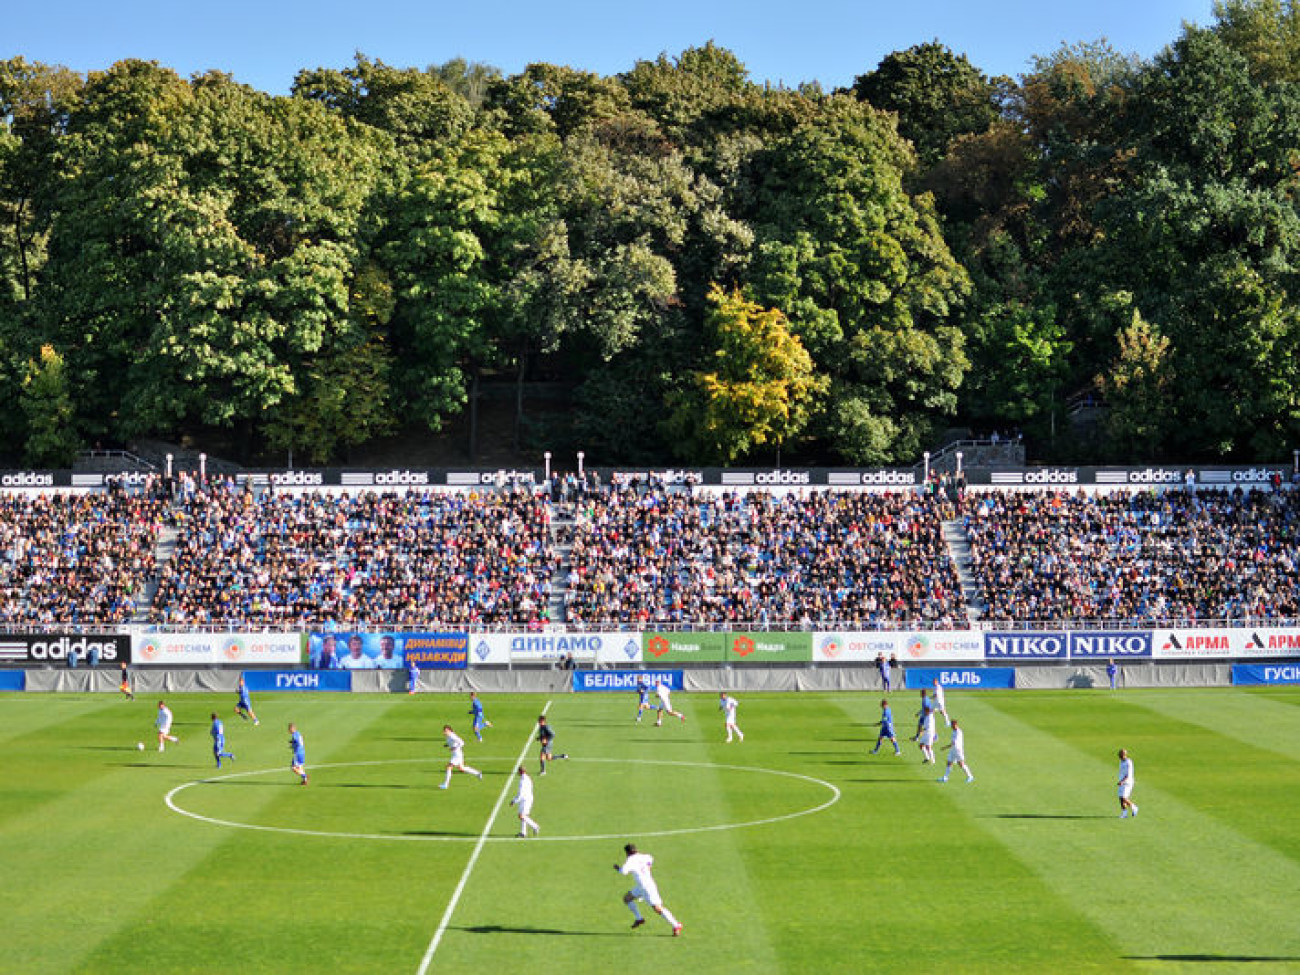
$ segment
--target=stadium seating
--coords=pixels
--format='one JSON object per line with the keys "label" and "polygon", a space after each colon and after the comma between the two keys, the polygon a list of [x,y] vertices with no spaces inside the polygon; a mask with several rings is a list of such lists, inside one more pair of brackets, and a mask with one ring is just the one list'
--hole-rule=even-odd
{"label": "stadium seating", "polygon": [[994,622],[1100,622],[1116,625],[1159,621],[1280,620],[1300,616],[1296,575],[1300,560],[1300,493],[1204,489],[1126,492],[1099,495],[1060,493],[969,493],[964,504],[974,572],[987,603],[986,618]]}

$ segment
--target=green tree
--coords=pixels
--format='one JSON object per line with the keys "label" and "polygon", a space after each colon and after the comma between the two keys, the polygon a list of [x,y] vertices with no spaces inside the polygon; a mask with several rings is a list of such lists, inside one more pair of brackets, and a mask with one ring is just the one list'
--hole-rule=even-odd
{"label": "green tree", "polygon": [[967,368],[962,336],[954,323],[954,312],[969,287],[967,275],[953,259],[943,239],[930,197],[911,197],[902,184],[913,157],[886,115],[844,96],[828,101],[821,116],[756,157],[754,217],[757,241],[750,277],[757,300],[783,310],[820,371],[832,379],[823,431],[834,451],[853,463],[866,459],[849,418],[882,417],[888,424],[873,424],[872,442],[887,434],[891,440],[877,460],[911,461],[935,426],[956,409],[956,393]]}
{"label": "green tree", "polygon": [[790,330],[784,315],[774,309],[764,309],[737,291],[727,293],[715,286],[709,294],[710,312],[706,326],[715,349],[706,368],[693,372],[691,388],[673,399],[668,425],[677,438],[679,456],[728,465],[770,444],[779,449],[783,443],[799,434],[809,419],[814,396],[824,388],[824,380],[815,375],[811,358]]}
{"label": "green tree", "polygon": [[921,166],[928,169],[945,155],[948,147],[958,136],[985,133],[999,116],[1001,89],[1011,84],[1008,79],[990,79],[963,55],[956,54],[936,40],[890,54],[872,71],[856,78],[851,90],[854,95],[879,109],[897,114],[899,134],[913,142]]}
{"label": "green tree", "polygon": [[1162,455],[1175,419],[1175,396],[1176,378],[1170,356],[1170,340],[1134,309],[1129,322],[1117,335],[1118,350],[1110,369],[1096,378],[1097,385],[1108,405],[1105,426],[1112,456],[1133,461],[1149,460]]}
{"label": "green tree", "polygon": [[[1096,207],[1101,234],[1076,260],[1089,274],[1084,303],[1114,291],[1131,292],[1135,305],[1169,342],[1169,364],[1177,379],[1169,446],[1186,456],[1241,457],[1277,455],[1300,429],[1294,381],[1299,333],[1295,311],[1300,267],[1300,216],[1295,209],[1295,146],[1300,145],[1300,95],[1291,84],[1260,83],[1252,76],[1248,62],[1212,31],[1191,28],[1143,73],[1136,109],[1126,119],[1133,158],[1132,175]],[[1107,337],[1101,330],[1095,340],[1099,346]]]}
{"label": "green tree", "polygon": [[20,403],[27,427],[24,461],[31,466],[62,468],[70,466],[82,444],[73,426],[73,404],[68,376],[63,358],[51,345],[44,345],[36,358],[28,362],[23,381]]}
{"label": "green tree", "polygon": [[1217,23],[1212,29],[1232,49],[1245,57],[1253,77],[1260,82],[1300,82],[1300,5],[1291,0],[1216,0],[1213,7]]}
{"label": "green tree", "polygon": [[358,229],[392,145],[387,138],[303,99],[273,99],[213,74],[188,84],[152,65],[129,61],[91,78],[63,145],[65,205],[52,226],[47,307],[67,345],[69,366],[92,395],[81,415],[103,421],[114,436],[171,433],[190,424],[253,431],[266,414],[300,394],[294,373],[327,345],[332,332],[351,329],[348,288],[358,261]]}
{"label": "green tree", "polygon": [[425,154],[464,135],[474,122],[474,107],[450,81],[457,79],[464,87],[487,86],[478,71],[462,62],[459,77],[455,68],[419,70],[412,68],[396,68],[358,53],[352,66],[343,70],[320,68],[299,72],[293,84],[293,95],[323,104],[346,116],[387,133],[405,150],[417,156]]}

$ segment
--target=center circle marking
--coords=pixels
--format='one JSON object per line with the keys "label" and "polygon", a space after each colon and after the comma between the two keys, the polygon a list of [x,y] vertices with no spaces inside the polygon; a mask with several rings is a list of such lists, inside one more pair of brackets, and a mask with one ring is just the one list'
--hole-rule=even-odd
{"label": "center circle marking", "polygon": [[[644,832],[637,832],[639,837],[657,837],[732,830],[772,824],[820,813],[839,801],[842,793],[838,787],[822,779],[798,773],[766,768],[725,764],[646,759],[572,758],[571,762],[651,765],[714,769],[772,775],[814,784],[829,791],[831,797],[817,805],[776,816],[736,822]],[[283,768],[275,768],[235,772],[182,784],[169,791],[164,798],[165,805],[177,814],[211,824],[233,828],[298,835],[365,840],[414,842],[450,842],[477,843],[480,838],[476,836],[439,836],[351,832],[316,830],[242,822],[207,816],[181,806],[176,798],[187,789],[216,781],[285,772]],[[319,769],[402,764],[437,764],[437,759],[417,758],[319,764],[311,766],[312,771]],[[611,834],[549,835],[533,837],[528,843],[549,842],[603,841],[625,838],[625,833]],[[519,842],[514,836],[490,836],[483,838],[486,842]]]}

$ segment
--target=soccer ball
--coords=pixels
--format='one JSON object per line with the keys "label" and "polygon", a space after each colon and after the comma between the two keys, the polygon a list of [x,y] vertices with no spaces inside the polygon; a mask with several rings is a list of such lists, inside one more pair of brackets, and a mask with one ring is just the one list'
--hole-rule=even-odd
{"label": "soccer ball", "polygon": [[143,751],[145,746],[143,742],[137,742],[137,748],[139,751]]}

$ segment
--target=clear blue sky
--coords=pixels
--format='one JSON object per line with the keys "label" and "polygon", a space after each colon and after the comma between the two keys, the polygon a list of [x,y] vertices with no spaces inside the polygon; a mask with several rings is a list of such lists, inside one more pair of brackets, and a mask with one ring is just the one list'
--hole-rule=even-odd
{"label": "clear blue sky", "polygon": [[532,61],[550,62],[607,75],[624,71],[639,61],[712,41],[736,53],[755,80],[795,84],[819,80],[826,88],[845,87],[891,52],[936,38],[989,74],[1022,75],[1034,56],[1053,52],[1062,44],[1106,38],[1118,51],[1150,57],[1178,36],[1183,21],[1209,25],[1213,0],[745,0],[551,0],[542,3],[517,0],[313,0],[225,0],[52,0],[50,4],[8,3],[0,33],[0,56],[64,65],[84,74],[129,57],[155,60],[185,76],[211,68],[229,72],[237,80],[273,94],[286,94],[296,72],[302,68],[347,66],[357,51],[395,66],[426,67],[459,56],[515,73]]}

